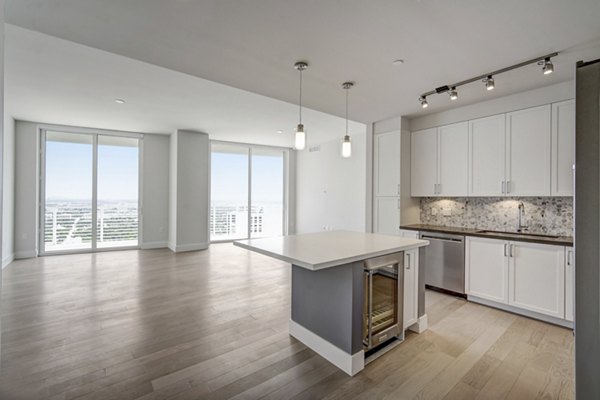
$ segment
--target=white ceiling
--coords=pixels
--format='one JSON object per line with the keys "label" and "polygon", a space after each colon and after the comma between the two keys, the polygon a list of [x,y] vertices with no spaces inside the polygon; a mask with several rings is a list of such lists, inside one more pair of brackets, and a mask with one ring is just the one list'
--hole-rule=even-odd
{"label": "white ceiling", "polygon": [[[450,104],[446,96],[432,96],[428,112],[440,111],[449,107],[513,93],[572,79],[574,61],[600,57],[600,0],[373,0],[309,0],[305,1],[277,0],[236,1],[232,0],[139,0],[117,1],[83,0],[8,0],[6,8],[7,22],[76,42],[288,102],[297,102],[297,72],[291,68],[296,60],[307,60],[311,66],[305,74],[305,102],[313,109],[341,116],[344,109],[342,81],[355,80],[357,84],[351,93],[351,118],[363,122],[372,122],[392,116],[422,113],[416,100],[419,94],[439,86],[458,81],[554,51],[563,52],[555,59],[556,73],[544,77],[535,65],[497,77],[497,90],[486,94],[481,85],[473,84],[460,91],[460,101]],[[390,63],[401,57],[407,61],[397,68]]]}
{"label": "white ceiling", "polygon": [[[58,124],[149,133],[169,134],[177,129],[193,129],[209,133],[212,139],[292,147],[293,143],[293,131],[298,118],[298,106],[142,62],[11,25],[6,25],[5,98],[7,113],[16,119]],[[309,145],[336,139],[342,140],[345,127],[345,119],[312,110],[303,110],[303,121],[306,126]],[[365,124],[350,122],[350,133],[365,132]],[[118,104],[113,101],[118,98],[126,99],[126,104]],[[280,129],[286,131],[282,135],[275,132]]]}

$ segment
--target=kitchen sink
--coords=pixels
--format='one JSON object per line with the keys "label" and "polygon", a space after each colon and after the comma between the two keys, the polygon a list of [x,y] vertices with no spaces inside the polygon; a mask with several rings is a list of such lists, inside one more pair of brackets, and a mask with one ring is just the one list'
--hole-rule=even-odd
{"label": "kitchen sink", "polygon": [[477,231],[477,233],[489,234],[504,235],[518,236],[522,237],[539,238],[556,239],[560,237],[555,235],[540,234],[525,232],[507,232],[503,231],[483,230],[479,230],[481,231]]}

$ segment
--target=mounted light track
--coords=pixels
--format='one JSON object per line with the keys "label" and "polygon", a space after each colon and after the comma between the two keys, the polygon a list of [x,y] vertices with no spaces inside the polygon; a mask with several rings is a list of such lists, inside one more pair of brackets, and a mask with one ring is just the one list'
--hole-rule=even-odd
{"label": "mounted light track", "polygon": [[427,108],[428,106],[427,97],[434,94],[448,93],[451,100],[456,100],[458,97],[458,93],[457,88],[464,85],[477,81],[483,81],[487,90],[490,91],[495,88],[495,82],[494,77],[502,73],[523,67],[528,65],[537,63],[539,65],[543,66],[542,70],[545,75],[551,74],[554,70],[554,67],[551,58],[557,56],[559,52],[556,52],[542,56],[534,58],[514,65],[494,71],[449,85],[444,85],[427,92],[421,94],[419,98],[422,108]]}

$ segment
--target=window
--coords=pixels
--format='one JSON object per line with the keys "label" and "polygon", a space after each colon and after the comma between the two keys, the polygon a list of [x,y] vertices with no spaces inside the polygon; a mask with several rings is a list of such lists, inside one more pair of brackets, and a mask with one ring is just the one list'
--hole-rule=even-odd
{"label": "window", "polygon": [[218,241],[277,236],[283,235],[285,231],[285,168],[286,150],[275,148],[213,142],[211,146],[211,190],[210,235],[211,241]]}
{"label": "window", "polygon": [[139,138],[102,135],[91,133],[76,133],[52,131],[42,131],[43,165],[41,198],[43,213],[43,221],[41,233],[41,253],[93,251],[100,248],[104,249],[130,247],[137,247],[139,234]]}

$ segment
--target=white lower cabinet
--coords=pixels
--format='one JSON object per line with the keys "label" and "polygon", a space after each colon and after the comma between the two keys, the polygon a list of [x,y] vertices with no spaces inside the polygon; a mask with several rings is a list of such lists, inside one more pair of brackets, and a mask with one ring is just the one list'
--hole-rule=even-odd
{"label": "white lower cabinet", "polygon": [[563,319],[565,315],[565,247],[521,242],[510,242],[509,269],[509,305]]}
{"label": "white lower cabinet", "polygon": [[468,271],[466,283],[467,283],[467,294],[489,300],[505,304],[508,304],[508,258],[504,255],[507,245],[505,241],[473,237],[468,237],[466,244],[466,271]]}
{"label": "white lower cabinet", "polygon": [[405,252],[404,279],[404,306],[403,311],[404,321],[403,319],[405,329],[418,322],[418,249],[415,249]]}
{"label": "white lower cabinet", "polygon": [[514,241],[507,241],[475,237],[468,237],[466,244],[466,290],[469,298],[473,297],[508,306],[514,311],[520,309],[561,319],[573,320],[573,281],[572,249],[561,246]]}
{"label": "white lower cabinet", "polygon": [[565,318],[567,321],[574,322],[574,314],[575,276],[574,253],[572,247],[567,247],[565,253]]}

